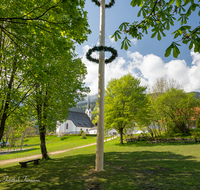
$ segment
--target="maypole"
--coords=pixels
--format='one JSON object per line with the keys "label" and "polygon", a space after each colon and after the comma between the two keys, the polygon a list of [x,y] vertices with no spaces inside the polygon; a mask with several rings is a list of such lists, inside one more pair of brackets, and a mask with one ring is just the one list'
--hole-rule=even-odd
{"label": "maypole", "polygon": [[[108,63],[113,61],[117,56],[117,51],[114,49],[110,47],[106,47],[105,44],[105,8],[109,8],[115,3],[114,0],[110,0],[112,1],[107,5],[105,4],[105,0],[101,0],[101,3],[97,0],[92,0],[96,5],[100,6],[100,46],[95,46],[94,48],[90,49],[86,55],[87,59],[94,62],[99,63],[98,80],[98,110],[97,131],[97,136],[96,157],[96,162],[95,167],[96,171],[103,171],[104,159],[104,92],[105,86],[104,88],[105,80],[105,63]],[[99,51],[99,59],[95,59],[91,57],[91,53],[95,51]],[[105,51],[109,51],[113,54],[110,58],[105,60]]]}

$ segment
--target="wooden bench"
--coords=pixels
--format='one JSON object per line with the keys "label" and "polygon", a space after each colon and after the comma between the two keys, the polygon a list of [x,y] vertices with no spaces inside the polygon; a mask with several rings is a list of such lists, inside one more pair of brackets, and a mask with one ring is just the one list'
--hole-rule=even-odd
{"label": "wooden bench", "polygon": [[24,167],[24,168],[28,167],[27,164],[27,163],[32,162],[34,162],[34,165],[39,165],[39,160],[41,159],[35,159],[26,161],[22,162],[19,162],[20,165],[21,163],[21,168]]}

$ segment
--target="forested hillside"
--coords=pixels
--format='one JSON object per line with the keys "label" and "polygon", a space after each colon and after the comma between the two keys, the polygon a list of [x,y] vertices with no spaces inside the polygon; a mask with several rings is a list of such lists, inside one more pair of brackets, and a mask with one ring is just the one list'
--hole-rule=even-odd
{"label": "forested hillside", "polygon": [[[85,111],[87,107],[87,102],[83,103],[81,103],[76,105],[76,107],[70,108],[70,111],[73,111],[85,113]],[[92,112],[96,104],[96,100],[95,100],[91,102],[90,101],[90,106]]]}

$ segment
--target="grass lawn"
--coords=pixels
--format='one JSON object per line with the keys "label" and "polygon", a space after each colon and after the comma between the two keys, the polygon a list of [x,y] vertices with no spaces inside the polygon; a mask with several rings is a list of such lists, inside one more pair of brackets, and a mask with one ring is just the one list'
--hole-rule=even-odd
{"label": "grass lawn", "polygon": [[[46,139],[46,143],[47,151],[50,152],[67,149],[93,143],[97,142],[96,141],[96,137],[94,136],[87,136],[87,139],[84,139],[80,136],[63,136],[62,138],[55,136],[47,136]],[[0,155],[0,160],[12,159],[14,158],[25,157],[27,156],[41,154],[40,143],[40,138],[39,136],[37,137],[26,138],[23,143],[29,145],[22,148],[26,149],[27,150],[19,151],[15,151],[9,154]],[[2,151],[5,150],[9,149],[7,148],[3,148]]]}
{"label": "grass lawn", "polygon": [[52,155],[50,160],[40,161],[40,165],[34,165],[31,163],[28,164],[28,168],[20,168],[19,162],[7,165],[0,169],[0,189],[31,189],[46,190],[64,189],[75,190],[84,189],[125,190],[138,190],[142,189],[157,190],[181,190],[200,189],[200,144],[146,144],[143,142],[132,143],[121,145],[119,143],[119,138],[105,143],[105,167],[103,172],[94,172],[96,146],[93,146],[75,150],[56,155]]}

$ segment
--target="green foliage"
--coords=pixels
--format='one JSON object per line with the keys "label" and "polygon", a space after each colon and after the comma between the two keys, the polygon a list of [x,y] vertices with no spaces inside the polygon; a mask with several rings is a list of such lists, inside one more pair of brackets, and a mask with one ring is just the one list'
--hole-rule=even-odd
{"label": "green foliage", "polygon": [[[45,125],[50,126],[55,126],[55,121],[64,119],[64,114],[66,118],[68,108],[75,105],[75,99],[79,100],[83,98],[83,92],[88,92],[83,83],[84,77],[87,71],[81,60],[73,58],[76,56],[74,53],[76,43],[81,44],[87,39],[87,35],[90,33],[86,12],[83,10],[85,1],[83,0],[64,0],[49,1],[41,3],[39,0],[14,2],[4,0],[1,1],[0,16],[1,27],[0,28],[0,75],[1,79],[0,83],[1,87],[0,98],[1,99],[0,106],[0,140],[4,131],[6,119],[19,108],[21,109],[20,105],[27,105],[27,112],[29,111],[36,115],[33,110],[36,108],[36,103],[43,110],[45,114],[42,113],[42,117],[46,117],[46,121]],[[46,104],[44,109],[41,104]]]}
{"label": "green foliage", "polygon": [[181,46],[180,45],[174,42],[166,49],[165,56],[166,57],[168,57],[171,53],[172,49],[173,51],[173,55],[176,59],[180,53],[180,52],[177,46]]}
{"label": "green foliage", "polygon": [[167,125],[168,131],[170,131],[176,133],[188,134],[189,133],[189,129],[188,125],[190,124],[191,120],[191,119],[195,114],[194,109],[197,105],[197,101],[194,94],[188,94],[181,90],[173,89],[168,90],[163,94],[159,96],[154,100],[153,104],[157,114],[160,119],[160,121]]}
{"label": "green foliage", "polygon": [[146,141],[150,139],[150,137],[148,133],[142,133],[138,135],[137,139],[140,141]]}
{"label": "green foliage", "polygon": [[86,134],[86,136],[91,136],[96,137],[98,135],[96,134]]}
{"label": "green foliage", "polygon": [[[115,4],[115,0],[112,0],[108,3],[110,4],[105,4],[105,8],[110,8]],[[100,1],[98,0],[92,0],[92,2],[93,2],[98,6],[100,6]]]}
{"label": "green foliage", "polygon": [[200,129],[200,117],[198,120],[197,118],[196,128],[199,129]]}
{"label": "green foliage", "polygon": [[81,129],[80,132],[81,135],[85,132]]}
{"label": "green foliage", "polygon": [[122,49],[123,49],[127,50],[129,45],[130,47],[131,45],[131,41],[126,37],[125,37],[122,43],[121,48]]}
{"label": "green foliage", "polygon": [[97,122],[98,112],[98,102],[96,99],[96,104],[92,112],[92,118],[93,116],[92,122],[95,126]]}
{"label": "green foliage", "polygon": [[123,143],[123,130],[128,127],[129,128],[134,126],[133,123],[134,121],[138,122],[142,121],[145,117],[146,115],[146,111],[145,111],[148,105],[148,101],[145,94],[146,87],[144,87],[140,86],[140,80],[133,77],[129,74],[124,76],[119,79],[112,79],[108,84],[106,88],[105,103],[105,128],[109,129],[113,128],[117,130],[120,134],[121,138],[121,143]]}
{"label": "green foliage", "polygon": [[34,126],[34,122],[29,120],[32,120],[26,112],[25,113],[26,109],[24,105],[21,109],[16,111],[16,115],[11,115],[6,121],[6,123],[4,135],[3,137],[7,139],[7,140],[12,139],[23,139],[27,136],[34,135],[36,134],[36,129]]}
{"label": "green foliage", "polygon": [[70,134],[67,136],[80,136],[80,134]]}
{"label": "green foliage", "polygon": [[113,49],[115,48],[104,46],[95,46],[91,49],[89,49],[86,55],[86,57],[89,61],[97,63],[99,63],[99,59],[92,58],[91,55],[93,52],[98,51],[102,51],[106,52],[107,51],[111,53],[112,54],[110,58],[106,59],[105,58],[105,62],[106,64],[110,63],[118,56],[117,51],[118,50]]}
{"label": "green foliage", "polygon": [[86,135],[87,134],[83,132],[82,134],[81,132],[82,139],[87,139]]}
{"label": "green foliage", "polygon": [[[181,42],[184,44],[189,44],[189,50],[194,46],[194,52],[200,52],[200,27],[198,21],[200,19],[195,19],[197,27],[193,28],[187,24],[189,18],[192,13],[193,12],[200,8],[199,0],[198,3],[192,0],[187,0],[183,1],[179,0],[172,0],[168,1],[164,0],[156,1],[136,0],[132,0],[130,4],[133,8],[137,6],[141,8],[138,13],[137,17],[142,17],[140,22],[134,20],[133,24],[125,22],[120,25],[118,30],[115,31],[112,37],[114,37],[116,41],[121,38],[121,31],[129,35],[133,38],[140,40],[142,39],[144,33],[148,34],[148,30],[151,28],[152,33],[151,38],[155,38],[156,36],[159,41],[164,37],[166,37],[164,31],[169,30],[171,26],[174,26],[174,24],[180,23],[181,27],[172,33],[175,39],[179,37],[180,39],[173,43],[166,49],[165,56],[168,57],[173,49],[173,55],[176,59],[180,53],[178,46],[181,46],[177,42]],[[123,39],[121,48],[127,50],[130,45],[129,41],[125,35],[124,41]],[[199,15],[200,17],[200,10]]]}

